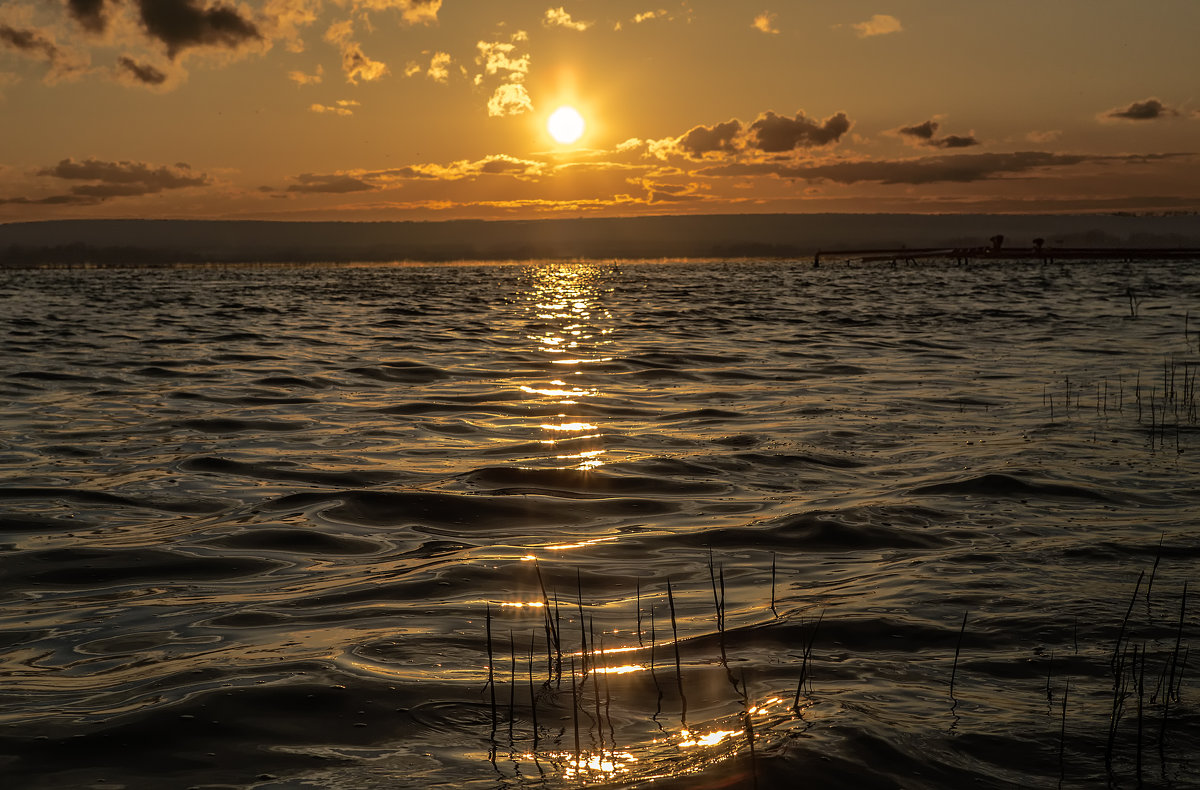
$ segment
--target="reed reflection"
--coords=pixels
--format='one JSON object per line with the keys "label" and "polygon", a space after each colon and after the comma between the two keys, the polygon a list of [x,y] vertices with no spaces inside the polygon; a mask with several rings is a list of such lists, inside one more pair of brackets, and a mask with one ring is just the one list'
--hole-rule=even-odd
{"label": "reed reflection", "polygon": [[[588,373],[589,365],[610,361],[607,351],[612,345],[614,316],[604,303],[604,297],[611,289],[606,282],[607,267],[589,263],[545,264],[533,270],[525,303],[528,325],[524,337],[532,353],[553,366],[553,376],[544,382],[536,381],[521,387],[535,413],[543,415],[537,426],[548,453],[540,460],[555,468],[585,471],[604,465],[606,450],[602,429],[588,405],[605,397]],[[545,407],[561,407],[561,411],[545,417],[550,410]]]}

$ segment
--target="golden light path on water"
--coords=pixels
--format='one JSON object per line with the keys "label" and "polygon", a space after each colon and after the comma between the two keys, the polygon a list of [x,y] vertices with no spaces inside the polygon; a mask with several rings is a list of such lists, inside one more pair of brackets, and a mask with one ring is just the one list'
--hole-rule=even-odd
{"label": "golden light path on water", "polygon": [[[608,694],[610,681],[634,688],[640,683],[673,684],[676,669],[667,656],[677,643],[660,625],[657,637],[629,629],[610,629],[593,634],[587,648],[561,652],[558,660],[579,665],[579,674],[564,669],[553,692],[548,679],[538,694],[542,729],[551,746],[529,752],[511,743],[507,760],[546,777],[548,764],[562,781],[573,786],[660,779],[682,779],[749,752],[757,719],[787,728],[808,704],[776,696],[755,703],[739,685],[742,704],[711,711],[707,721],[655,720],[657,729],[627,743],[605,742],[599,709],[588,708],[587,695]],[[603,424],[589,408],[581,419],[579,406],[614,400],[588,366],[611,362],[619,318],[605,306],[605,266],[589,263],[539,265],[532,273],[524,305],[528,323],[524,338],[531,352],[563,370],[548,381],[526,383],[519,388],[538,417],[528,424],[548,453],[517,462],[520,468],[589,472],[612,461],[604,438],[620,428]],[[547,622],[547,634],[554,628],[579,627],[574,615],[551,627],[560,610],[584,605],[570,596],[543,591],[542,595],[490,601],[493,610]],[[532,684],[534,655],[530,646],[527,660],[513,646],[501,647],[491,667],[482,667],[487,676],[517,678],[527,671]],[[619,541],[619,536],[609,535],[546,545],[519,558],[525,562],[562,560],[563,554]],[[719,670],[720,684],[733,677],[728,665],[719,659],[712,662],[701,660],[701,669]],[[579,716],[592,721],[581,746]],[[486,758],[495,763],[502,759],[499,742]],[[570,445],[571,452],[554,452],[562,445]],[[556,414],[547,414],[547,407],[562,409]],[[574,726],[575,749],[570,748]],[[587,383],[573,383],[576,376]]]}
{"label": "golden light path on water", "polygon": [[[528,296],[528,310],[534,330],[525,335],[537,353],[549,355],[551,364],[577,368],[567,375],[582,375],[580,368],[591,362],[605,361],[610,358],[599,354],[592,356],[578,356],[580,351],[595,352],[611,343],[613,315],[603,305],[602,272],[598,266],[582,263],[543,265],[535,270]],[[595,386],[578,386],[557,377],[539,386],[522,385],[521,391],[537,398],[540,402],[569,408],[604,396]],[[603,441],[601,427],[590,421],[571,419],[564,411],[561,422],[540,422],[538,428],[552,437],[539,441],[552,448],[562,442]],[[601,447],[551,455],[557,468],[585,471],[603,466],[605,449]]]}

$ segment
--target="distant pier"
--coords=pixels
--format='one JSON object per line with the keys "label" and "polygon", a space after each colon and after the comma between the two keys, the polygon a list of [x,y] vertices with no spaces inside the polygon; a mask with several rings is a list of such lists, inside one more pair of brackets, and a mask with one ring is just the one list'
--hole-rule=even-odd
{"label": "distant pier", "polygon": [[1099,260],[1194,259],[1200,260],[1200,248],[1085,247],[1025,247],[1001,248],[980,246],[967,247],[832,249],[818,251],[813,257],[814,268],[829,260],[856,260],[864,262],[886,261],[912,263],[922,260],[952,260],[964,264],[975,261],[994,260],[1034,260],[1046,263],[1065,261]]}

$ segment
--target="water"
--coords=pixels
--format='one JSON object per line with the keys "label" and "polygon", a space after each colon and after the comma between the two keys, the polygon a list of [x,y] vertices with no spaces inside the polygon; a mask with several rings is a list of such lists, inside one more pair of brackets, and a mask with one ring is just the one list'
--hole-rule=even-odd
{"label": "water", "polygon": [[592,785],[692,787],[1077,787],[1198,786],[1197,606],[1183,597],[1200,555],[1200,434],[1196,419],[1200,271],[1193,262],[824,265],[762,262],[531,262],[523,265],[222,267],[6,271],[0,277],[0,771],[6,787],[518,788]]}

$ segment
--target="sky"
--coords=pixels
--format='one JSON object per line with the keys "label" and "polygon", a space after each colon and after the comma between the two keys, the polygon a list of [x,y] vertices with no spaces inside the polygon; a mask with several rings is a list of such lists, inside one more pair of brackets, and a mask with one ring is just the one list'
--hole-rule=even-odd
{"label": "sky", "polygon": [[[1,0],[0,5],[0,222],[66,218],[182,218],[348,220],[500,219],[693,213],[886,212],[949,213],[1200,211],[1200,3],[1195,0],[860,0],[744,3],[719,0],[253,0]],[[586,125],[581,138],[565,143],[551,136],[546,120],[561,106],[575,107]]]}

